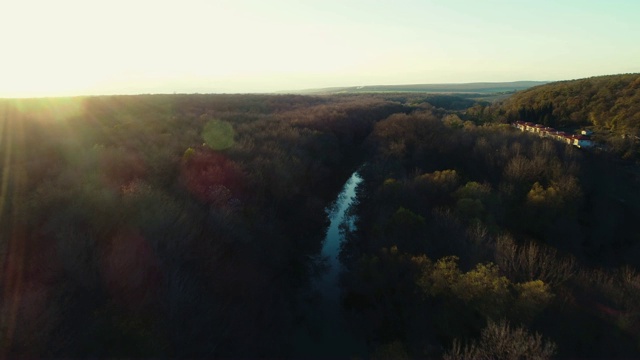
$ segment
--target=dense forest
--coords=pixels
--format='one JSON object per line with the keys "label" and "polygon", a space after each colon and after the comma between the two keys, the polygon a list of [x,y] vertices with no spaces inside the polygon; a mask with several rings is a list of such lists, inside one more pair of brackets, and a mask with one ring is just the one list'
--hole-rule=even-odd
{"label": "dense forest", "polygon": [[324,270],[317,260],[327,226],[327,211],[344,183],[357,169],[363,179],[351,212],[356,226],[343,228],[345,238],[340,256],[345,269],[341,277],[343,315],[354,338],[363,339],[367,349],[343,357],[382,358],[446,357],[450,359],[530,357],[640,357],[640,248],[638,179],[608,157],[522,133],[506,125],[470,116],[477,109],[493,110],[487,103],[444,95],[406,94],[350,94],[325,96],[269,95],[156,95],[0,100],[0,261],[0,351],[2,357],[289,357],[297,346],[295,333],[314,317],[305,314],[305,302],[315,294],[310,283]]}
{"label": "dense forest", "polygon": [[636,270],[640,253],[640,235],[636,222],[640,215],[636,179],[627,177],[624,172],[608,161],[552,140],[529,136],[504,125],[477,126],[468,122],[462,127],[446,122],[429,111],[391,116],[377,124],[367,143],[371,156],[360,174],[365,178],[359,194],[359,203],[353,210],[359,220],[344,246],[342,255],[350,270],[344,275],[345,303],[353,320],[369,340],[378,346],[374,353],[384,357],[446,356],[450,358],[516,358],[504,355],[522,350],[522,356],[546,357],[552,353],[562,357],[637,357],[638,353],[640,277]]}
{"label": "dense forest", "polygon": [[377,121],[405,109],[402,104],[366,98],[332,99],[295,96],[128,96],[2,101],[2,224],[2,347],[4,355],[47,356],[279,356],[286,355],[292,325],[297,319],[295,301],[314,268],[308,258],[319,250],[326,221],[325,209],[353,168],[362,161],[358,149]]}

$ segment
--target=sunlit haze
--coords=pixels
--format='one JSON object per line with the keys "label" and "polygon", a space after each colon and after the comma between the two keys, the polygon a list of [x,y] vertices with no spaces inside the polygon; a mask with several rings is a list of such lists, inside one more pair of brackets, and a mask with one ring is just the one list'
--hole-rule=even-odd
{"label": "sunlit haze", "polygon": [[0,97],[56,96],[94,94],[264,92],[338,86],[362,85],[570,79],[609,74],[640,72],[640,0],[593,1],[542,0],[528,1],[500,0],[320,0],[268,0],[154,1],[4,0],[0,6],[0,41],[2,48],[0,59]]}

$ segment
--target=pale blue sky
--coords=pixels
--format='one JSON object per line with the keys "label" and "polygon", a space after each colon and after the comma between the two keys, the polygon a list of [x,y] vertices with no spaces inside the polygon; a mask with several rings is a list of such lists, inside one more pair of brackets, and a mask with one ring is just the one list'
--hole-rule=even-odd
{"label": "pale blue sky", "polygon": [[4,0],[0,5],[0,97],[99,94],[196,92],[262,92],[336,86],[391,84],[570,79],[609,74],[640,72],[640,0],[581,1],[565,0],[377,0],[201,0],[157,1],[145,0]]}

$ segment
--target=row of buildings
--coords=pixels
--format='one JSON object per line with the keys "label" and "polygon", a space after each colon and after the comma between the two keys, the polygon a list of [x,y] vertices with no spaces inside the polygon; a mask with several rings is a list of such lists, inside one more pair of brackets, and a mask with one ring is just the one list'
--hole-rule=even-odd
{"label": "row of buildings", "polygon": [[537,134],[542,137],[546,137],[567,143],[567,144],[576,146],[580,148],[585,148],[592,147],[594,144],[589,136],[591,132],[583,129],[582,134],[570,134],[539,124],[529,122],[517,121],[512,124],[515,128]]}

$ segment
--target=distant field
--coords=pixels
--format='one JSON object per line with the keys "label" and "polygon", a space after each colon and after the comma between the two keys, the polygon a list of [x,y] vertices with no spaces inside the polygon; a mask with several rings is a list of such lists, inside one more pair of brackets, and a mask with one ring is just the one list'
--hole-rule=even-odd
{"label": "distant field", "polygon": [[382,85],[364,86],[338,87],[289,91],[289,93],[314,94],[358,93],[400,92],[453,93],[468,93],[483,94],[506,93],[527,89],[536,86],[545,84],[548,82],[538,81],[518,81],[514,82],[489,82],[442,84],[420,84],[398,85]]}

